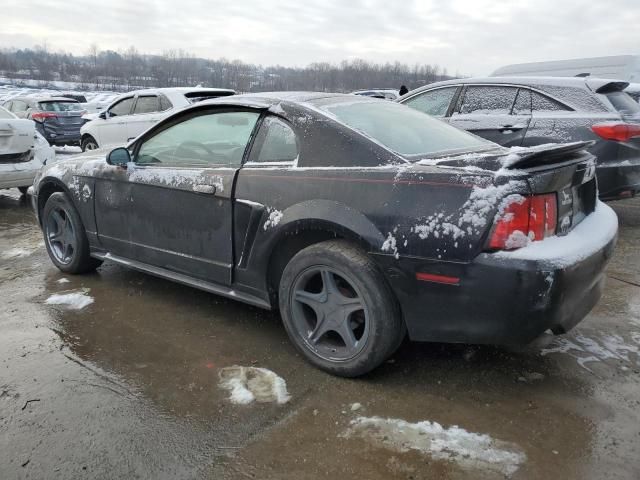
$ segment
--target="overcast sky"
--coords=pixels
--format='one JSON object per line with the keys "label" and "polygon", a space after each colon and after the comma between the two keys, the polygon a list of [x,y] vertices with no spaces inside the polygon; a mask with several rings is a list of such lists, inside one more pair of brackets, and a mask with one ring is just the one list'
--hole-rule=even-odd
{"label": "overcast sky", "polygon": [[581,57],[640,53],[640,0],[595,1],[589,0],[385,0],[201,0],[3,0],[0,9],[0,47],[29,47],[46,42],[50,49],[85,54],[91,42],[103,49],[123,50],[132,45],[143,53],[158,53],[170,49],[183,49],[205,58],[223,57],[267,65],[303,66],[318,61],[338,62],[343,59],[361,58],[378,62],[394,61],[438,64],[452,73],[483,75],[504,64]]}

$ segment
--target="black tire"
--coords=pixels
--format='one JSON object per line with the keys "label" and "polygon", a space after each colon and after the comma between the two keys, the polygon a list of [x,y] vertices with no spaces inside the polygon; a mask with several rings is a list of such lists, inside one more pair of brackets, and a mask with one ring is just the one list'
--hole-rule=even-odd
{"label": "black tire", "polygon": [[[398,303],[383,275],[370,257],[361,249],[345,241],[331,240],[312,245],[298,252],[285,267],[279,286],[279,305],[285,329],[295,346],[310,363],[327,372],[341,377],[356,377],[373,370],[391,356],[401,344],[406,332]],[[347,301],[353,298],[353,304],[362,304],[362,309],[346,314],[344,309],[337,313],[335,300],[328,300],[330,296]],[[344,339],[348,336],[357,342],[350,347]],[[334,293],[327,297],[327,284],[332,284]],[[346,324],[353,335],[340,333]],[[310,297],[314,297],[312,306],[306,303]],[[358,330],[362,333],[358,339]],[[355,320],[352,315],[359,315]]]}
{"label": "black tire", "polygon": [[21,193],[22,195],[26,195],[29,187],[25,186],[21,186],[23,187],[18,187],[18,189]]}
{"label": "black tire", "polygon": [[[90,248],[84,227],[78,213],[66,194],[62,192],[54,192],[47,200],[42,212],[42,227],[46,248],[50,258],[56,267],[66,273],[79,274],[93,271],[102,264],[101,260],[90,257]],[[64,222],[64,226],[70,225],[69,229],[64,229],[65,235],[55,235],[63,231],[61,227],[57,232],[54,225],[59,225],[58,217]],[[62,248],[68,240],[68,246],[73,242],[73,249]],[[54,240],[62,236],[66,237],[64,241]],[[62,252],[68,252],[68,256]]]}
{"label": "black tire", "polygon": [[97,142],[92,136],[88,135],[84,137],[83,136],[81,143],[81,150],[84,152],[88,150],[94,150],[99,148],[99,146]]}

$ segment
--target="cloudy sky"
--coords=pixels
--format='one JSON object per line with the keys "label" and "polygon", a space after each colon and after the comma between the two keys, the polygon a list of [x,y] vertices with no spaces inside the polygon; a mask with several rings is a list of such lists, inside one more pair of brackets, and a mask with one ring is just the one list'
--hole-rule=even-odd
{"label": "cloudy sky", "polygon": [[387,0],[209,0],[205,1],[185,0],[2,0],[0,20],[0,47],[30,47],[45,42],[50,49],[83,54],[93,42],[103,49],[124,50],[133,44],[140,52],[157,53],[170,49],[183,49],[205,58],[223,57],[267,65],[303,66],[312,62],[360,58],[378,62],[395,61],[438,64],[452,73],[483,75],[503,64],[579,57],[624,54],[640,54],[640,0],[595,1],[589,0],[420,0],[391,1]]}

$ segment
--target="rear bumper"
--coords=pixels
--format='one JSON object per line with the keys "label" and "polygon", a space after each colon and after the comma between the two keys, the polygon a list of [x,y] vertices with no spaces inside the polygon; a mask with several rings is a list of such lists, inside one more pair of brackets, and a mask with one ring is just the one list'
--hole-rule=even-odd
{"label": "rear bumper", "polygon": [[[584,318],[597,303],[602,294],[605,278],[604,268],[613,254],[617,236],[617,218],[609,207],[600,203],[597,210],[565,237],[556,237],[548,254],[541,248],[535,248],[528,259],[528,248],[513,252],[494,254],[482,254],[469,264],[443,264],[414,259],[400,259],[395,268],[391,267],[392,260],[387,259],[385,271],[401,305],[411,340],[456,343],[503,344],[526,344],[550,329],[556,333],[567,332]],[[416,281],[417,272],[436,273],[459,278],[458,285],[451,285]]]}
{"label": "rear bumper", "polygon": [[71,132],[65,130],[61,128],[54,127],[37,122],[36,123],[36,127],[39,133],[52,145],[56,145],[60,146],[67,145],[80,145],[81,140],[80,127]]}
{"label": "rear bumper", "polygon": [[611,200],[630,197],[635,195],[640,192],[640,158],[638,159],[612,163],[599,163],[596,170],[598,179],[599,195],[602,200]]}

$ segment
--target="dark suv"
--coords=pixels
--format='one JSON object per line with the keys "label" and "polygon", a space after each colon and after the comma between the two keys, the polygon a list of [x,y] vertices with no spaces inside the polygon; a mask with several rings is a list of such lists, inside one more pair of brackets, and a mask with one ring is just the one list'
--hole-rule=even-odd
{"label": "dark suv", "polygon": [[39,133],[43,135],[50,145],[80,145],[81,136],[80,129],[85,122],[82,116],[86,112],[80,103],[74,99],[63,97],[15,97],[5,102],[2,106],[13,113],[18,117],[33,120]]}
{"label": "dark suv", "polygon": [[453,80],[431,84],[408,93],[397,101],[441,119],[451,124],[504,146],[511,147],[590,140],[596,143],[589,149],[598,159],[597,172],[600,196],[604,199],[615,199],[633,196],[640,191],[640,106],[624,90],[629,84],[625,82],[590,78],[514,77],[490,77]]}

